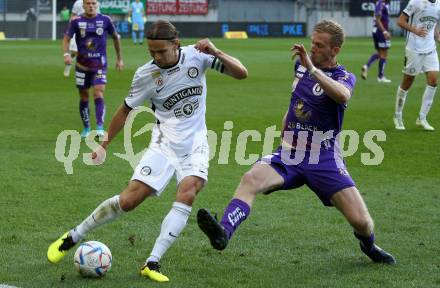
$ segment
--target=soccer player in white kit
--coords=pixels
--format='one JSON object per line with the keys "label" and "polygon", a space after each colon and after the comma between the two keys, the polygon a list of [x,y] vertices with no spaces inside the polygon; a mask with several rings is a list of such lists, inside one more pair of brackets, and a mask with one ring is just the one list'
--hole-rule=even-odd
{"label": "soccer player in white kit", "polygon": [[153,129],[150,145],[137,166],[129,183],[122,193],[104,201],[80,224],[62,236],[50,245],[47,254],[50,263],[58,263],[75,244],[93,229],[116,218],[128,211],[132,210],[150,196],[159,196],[175,173],[178,185],[176,199],[162,223],[161,230],[150,255],[141,269],[141,274],[155,281],[165,282],[170,280],[159,271],[159,261],[186,225],[196,195],[207,182],[209,153],[205,120],[207,89],[205,75],[206,69],[213,69],[237,79],[247,78],[247,71],[240,61],[216,48],[209,39],[202,39],[194,45],[180,47],[177,30],[170,22],[159,20],[151,25],[147,33],[148,47],[153,60],[138,69],[134,76],[129,95],[115,113],[109,127],[108,138],[93,154],[92,158],[98,160],[111,141],[123,127],[130,111],[147,101],[151,102],[157,121]]}
{"label": "soccer player in white kit", "polygon": [[408,92],[417,74],[425,72],[427,84],[423,96],[419,116],[416,121],[416,125],[421,126],[424,130],[432,131],[435,129],[429,124],[426,119],[432,104],[437,88],[437,80],[439,68],[439,62],[436,47],[436,39],[439,40],[439,31],[437,26],[440,18],[440,5],[439,0],[410,0],[407,6],[401,14],[398,20],[398,25],[407,31],[407,36],[405,62],[405,66],[403,70],[403,79],[397,91],[394,120],[395,128],[401,131],[405,129],[402,116],[403,109]]}

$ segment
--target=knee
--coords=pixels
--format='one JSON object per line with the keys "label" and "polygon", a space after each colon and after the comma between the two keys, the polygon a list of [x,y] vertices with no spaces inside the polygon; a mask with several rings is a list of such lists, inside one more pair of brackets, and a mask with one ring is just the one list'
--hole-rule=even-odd
{"label": "knee", "polygon": [[429,79],[427,84],[432,87],[437,87],[437,78],[432,78],[434,79]]}
{"label": "knee", "polygon": [[204,187],[205,183],[205,181],[201,179],[191,181],[187,181],[180,186],[178,191],[177,200],[179,202],[181,202],[191,206],[196,196],[200,190]]}
{"label": "knee", "polygon": [[359,232],[363,235],[368,235],[372,233],[374,229],[374,224],[372,219],[368,213],[369,212],[365,213],[362,213],[351,219],[350,218],[350,223],[355,230]]}
{"label": "knee", "polygon": [[242,177],[241,180],[241,184],[247,187],[252,188],[247,191],[255,191],[255,195],[256,194],[262,189],[262,179],[256,173],[251,170],[251,171],[246,172]]}
{"label": "knee", "polygon": [[132,210],[137,206],[136,201],[132,198],[134,197],[129,197],[129,195],[121,194],[119,201],[120,206],[123,211],[128,212]]}

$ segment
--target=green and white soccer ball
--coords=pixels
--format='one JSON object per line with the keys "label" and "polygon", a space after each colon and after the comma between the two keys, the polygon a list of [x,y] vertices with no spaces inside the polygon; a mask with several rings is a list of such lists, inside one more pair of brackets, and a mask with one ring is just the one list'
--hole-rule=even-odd
{"label": "green and white soccer ball", "polygon": [[89,241],[81,244],[76,251],[74,257],[74,264],[77,270],[81,276],[85,277],[98,278],[103,276],[111,269],[112,261],[112,256],[110,251],[108,247],[104,244],[100,242],[96,241]]}

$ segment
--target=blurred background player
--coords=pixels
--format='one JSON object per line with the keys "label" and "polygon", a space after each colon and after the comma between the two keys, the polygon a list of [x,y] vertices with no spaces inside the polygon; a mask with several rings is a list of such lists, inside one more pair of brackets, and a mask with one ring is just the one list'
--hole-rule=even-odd
{"label": "blurred background player", "polygon": [[202,189],[208,179],[209,151],[205,119],[207,86],[205,73],[209,68],[237,79],[247,78],[247,70],[239,60],[216,48],[209,39],[202,39],[194,45],[181,47],[177,29],[169,22],[160,20],[152,24],[147,33],[148,48],[153,60],[138,68],[134,76],[129,95],[115,113],[109,126],[108,137],[93,154],[93,159],[99,159],[112,140],[123,127],[130,111],[141,106],[146,101],[151,102],[157,121],[153,129],[151,142],[135,170],[130,182],[120,194],[104,201],[83,222],[51,244],[48,250],[48,260],[53,263],[59,262],[72,247],[90,231],[134,209],[148,197],[160,195],[175,173],[177,181],[176,201],[162,223],[160,233],[150,254],[141,270],[141,275],[158,282],[168,282],[169,278],[160,272],[159,261],[174,242],[186,225],[197,193]]}
{"label": "blurred background player", "polygon": [[66,7],[68,6],[64,6],[62,10],[60,12],[60,20],[63,22],[67,22],[69,21],[71,17],[70,14],[70,10]]}
{"label": "blurred background player", "polygon": [[[71,15],[69,20],[73,20],[80,16],[84,14],[84,7],[83,9],[84,4],[84,0],[76,0],[72,7]],[[69,48],[69,52],[71,56],[72,60],[77,56],[78,49],[76,43],[75,36],[73,36],[70,41]],[[64,72],[63,73],[64,77],[69,77],[70,75],[71,68],[71,64],[65,64]],[[99,1],[97,4],[97,13],[100,13],[99,5]]]}
{"label": "blurred background player", "polygon": [[389,6],[390,0],[377,0],[375,7],[374,17],[373,24],[373,32],[372,34],[375,48],[377,52],[372,55],[371,56],[366,64],[362,66],[361,73],[361,77],[365,80],[367,77],[368,70],[375,61],[379,60],[377,81],[381,83],[390,83],[391,81],[384,76],[384,72],[386,63],[387,53],[391,45],[391,40],[390,42],[391,35],[388,30],[389,24]]}
{"label": "blurred background player", "polygon": [[116,68],[119,72],[123,67],[123,62],[121,54],[120,40],[111,19],[107,16],[97,13],[97,0],[84,0],[84,14],[71,20],[67,31],[64,36],[63,42],[64,62],[67,66],[72,64],[72,58],[70,53],[68,52],[70,40],[74,37],[78,46],[78,51],[75,76],[80,98],[80,105],[79,109],[84,128],[81,133],[81,137],[86,138],[90,132],[89,107],[89,88],[93,86],[97,131],[99,137],[104,136],[104,123],[105,113],[104,92],[107,81],[106,77],[107,71],[107,61],[106,46],[107,34],[113,38],[114,46],[116,53]]}
{"label": "blurred background player", "polygon": [[[146,20],[145,11],[143,3],[139,0],[135,0],[137,1],[132,2],[130,6],[128,21],[132,24],[132,39],[134,44],[140,43],[138,44],[142,45],[143,44],[144,34],[144,27]],[[139,38],[137,38],[137,33],[139,33]]]}
{"label": "blurred background player", "polygon": [[432,105],[437,88],[437,80],[439,68],[439,62],[436,47],[436,39],[439,40],[438,22],[440,18],[440,4],[438,0],[410,0],[407,6],[401,14],[398,20],[398,25],[407,31],[407,39],[405,53],[405,65],[403,71],[403,78],[401,83],[397,90],[395,110],[395,114],[393,119],[396,130],[405,130],[402,114],[405,102],[408,92],[414,81],[416,75],[420,73],[425,73],[426,77],[426,87],[422,98],[422,102],[418,118],[416,120],[416,125],[420,126],[425,130],[430,131],[434,131],[434,127],[429,124],[426,118]]}
{"label": "blurred background player", "polygon": [[[341,50],[344,39],[344,32],[341,26],[336,22],[324,20],[315,25],[312,35],[310,57],[302,44],[295,44],[292,49],[293,56],[299,56],[300,60],[296,63],[290,105],[283,119],[282,145],[273,153],[257,161],[250,170],[244,174],[232,200],[226,208],[220,222],[205,209],[199,209],[197,216],[198,225],[208,237],[213,247],[218,250],[225,249],[229,240],[238,227],[249,215],[257,194],[262,193],[268,194],[280,190],[288,190],[298,188],[306,184],[320,199],[325,206],[334,206],[341,212],[352,227],[356,238],[360,241],[360,249],[373,261],[379,263],[396,264],[394,257],[375,245],[374,224],[361,195],[346,168],[336,137],[341,130],[344,112],[351,97],[355,83],[355,77],[336,61],[336,57]],[[297,160],[300,154],[304,158]]]}

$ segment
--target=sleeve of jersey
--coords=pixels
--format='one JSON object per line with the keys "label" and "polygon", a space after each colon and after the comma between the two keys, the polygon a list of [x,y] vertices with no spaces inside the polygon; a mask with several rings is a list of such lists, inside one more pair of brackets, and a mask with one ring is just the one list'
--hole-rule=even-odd
{"label": "sleeve of jersey", "polygon": [[383,7],[382,3],[377,3],[375,7],[374,16],[382,16],[382,7]]}
{"label": "sleeve of jersey", "polygon": [[112,21],[110,17],[106,17],[108,18],[108,22],[109,22],[107,26],[107,31],[109,35],[113,35],[116,30],[116,29],[113,22]]}
{"label": "sleeve of jersey", "polygon": [[79,15],[80,14],[82,9],[81,10],[82,3],[80,2],[75,2],[75,3],[72,8],[72,13],[77,14],[75,15]]}
{"label": "sleeve of jersey", "polygon": [[142,77],[142,76],[138,69],[133,78],[129,94],[125,99],[124,102],[127,108],[132,109],[133,109],[143,104],[143,102],[151,100],[149,98],[148,88],[147,90],[148,85],[147,81],[148,77]]}
{"label": "sleeve of jersey", "polygon": [[417,7],[417,3],[416,0],[410,0],[408,4],[404,10],[403,9],[403,13],[407,15],[408,16],[409,16],[413,15]]}
{"label": "sleeve of jersey", "polygon": [[210,56],[209,60],[208,61],[208,67],[221,73],[224,73],[225,66],[224,65],[219,58],[218,58],[214,56]]}
{"label": "sleeve of jersey", "polygon": [[356,82],[356,78],[353,74],[346,71],[341,71],[341,73],[338,73],[334,78],[335,80],[343,85],[350,90],[351,93],[351,95]]}
{"label": "sleeve of jersey", "polygon": [[71,21],[70,21],[67,28],[65,32],[65,35],[69,37],[70,38],[72,38],[75,33],[75,26],[77,22],[78,21],[73,20]]}

